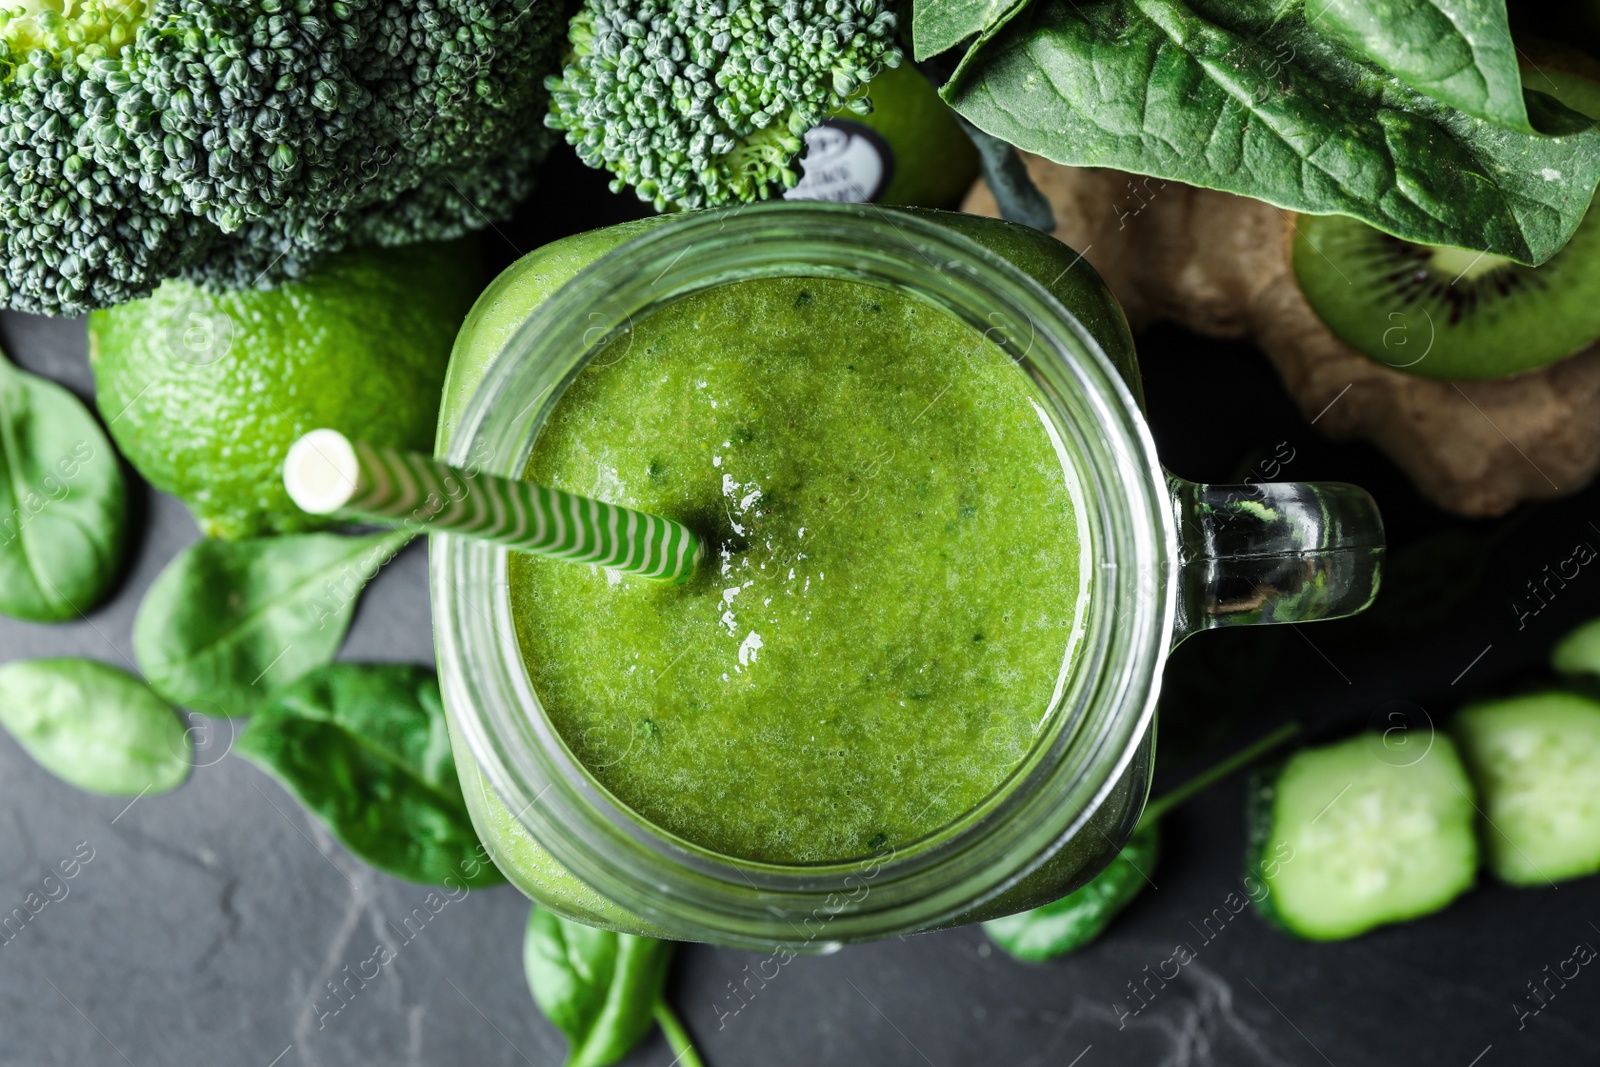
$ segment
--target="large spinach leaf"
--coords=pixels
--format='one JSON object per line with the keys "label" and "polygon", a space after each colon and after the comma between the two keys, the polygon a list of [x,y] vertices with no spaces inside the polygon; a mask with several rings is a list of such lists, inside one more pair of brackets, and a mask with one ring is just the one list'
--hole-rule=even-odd
{"label": "large spinach leaf", "polygon": [[0,613],[37,622],[69,620],[96,605],[110,589],[121,561],[126,524],[126,489],[118,458],[98,423],[78,399],[55,384],[17,369],[0,355]]}
{"label": "large spinach leaf", "polygon": [[1028,0],[914,0],[912,26],[914,54],[918,61],[943,52],[971,37],[990,30],[1023,6]]}
{"label": "large spinach leaf", "polygon": [[1504,0],[1316,0],[1308,6],[1311,26],[1343,44],[1357,56],[1374,62],[1419,92],[1477,118],[1530,132],[1516,50],[1511,38]]}
{"label": "large spinach leaf", "polygon": [[989,133],[1060,163],[1114,167],[1246,195],[1301,212],[1351,215],[1407,240],[1488,250],[1529,264],[1546,261],[1570,238],[1587,209],[1600,173],[1600,130],[1541,93],[1527,94],[1548,136],[1489,123],[1434,99],[1307,22],[1303,6],[1276,7],[1267,0],[1138,0],[1037,0],[993,33],[980,37],[942,92],[960,113]]}
{"label": "large spinach leaf", "polygon": [[699,1067],[700,1061],[683,1028],[664,1000],[663,988],[675,943],[587,927],[534,905],[530,913],[524,941],[524,966],[531,993],[543,1013],[569,1040],[567,1067],[603,1067],[621,1060],[659,1020],[676,1055],[674,1062],[689,1067]]}
{"label": "large spinach leaf", "polygon": [[333,659],[349,626],[361,590],[379,568],[410,540],[409,532],[395,532],[358,537],[314,533],[232,543],[204,538],[173,559],[149,590],[135,620],[133,638],[136,660],[153,687],[172,701],[208,714],[228,716],[248,714],[265,703],[274,691]]}
{"label": "large spinach leaf", "polygon": [[431,884],[488,885],[504,880],[497,868],[480,860],[480,847],[457,778],[437,681],[433,671],[418,666],[338,663],[318,669],[281,692],[252,718],[234,746],[238,753],[274,777],[326,826],[351,852],[378,869],[407,880]]}
{"label": "large spinach leaf", "polygon": [[183,782],[192,763],[192,745],[187,731],[174,709],[134,676],[103,663],[87,659],[59,658],[15,661],[0,668],[0,722],[41,766],[69,783],[91,792],[120,795],[167,792]]}

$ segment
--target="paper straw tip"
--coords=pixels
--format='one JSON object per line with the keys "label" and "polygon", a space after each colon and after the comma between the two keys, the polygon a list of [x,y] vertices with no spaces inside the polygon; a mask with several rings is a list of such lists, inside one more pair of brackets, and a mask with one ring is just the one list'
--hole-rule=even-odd
{"label": "paper straw tip", "polygon": [[352,443],[336,430],[323,428],[311,431],[300,438],[289,449],[283,468],[283,483],[293,502],[305,512],[318,515],[331,514],[346,505],[356,492],[361,471]]}

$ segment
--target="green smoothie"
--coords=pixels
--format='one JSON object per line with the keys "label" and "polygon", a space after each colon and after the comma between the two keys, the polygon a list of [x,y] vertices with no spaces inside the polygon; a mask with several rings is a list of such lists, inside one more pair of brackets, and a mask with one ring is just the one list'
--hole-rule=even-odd
{"label": "green smoothie", "polygon": [[854,282],[794,278],[737,282],[689,297],[636,323],[608,344],[567,389],[538,440],[526,474],[531,480],[686,521],[706,538],[712,553],[693,581],[677,587],[521,554],[511,557],[510,593],[520,646],[546,715],[593,777],[640,817],[699,846],[730,855],[781,863],[838,861],[909,842],[945,827],[985,801],[1026,757],[1066,676],[1085,613],[1080,575],[1080,503],[1021,370],[978,331],[911,298]]}

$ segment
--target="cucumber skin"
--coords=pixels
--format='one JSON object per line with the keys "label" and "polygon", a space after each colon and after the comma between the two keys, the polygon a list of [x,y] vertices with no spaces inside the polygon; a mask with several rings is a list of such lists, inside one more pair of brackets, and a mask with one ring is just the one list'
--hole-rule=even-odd
{"label": "cucumber skin", "polygon": [[[1481,850],[1475,836],[1470,838],[1473,854],[1468,877],[1437,905],[1406,915],[1385,919],[1346,933],[1329,934],[1300,928],[1278,908],[1275,902],[1277,891],[1272,885],[1268,871],[1287,859],[1266,853],[1272,838],[1273,821],[1278,782],[1294,756],[1311,748],[1335,747],[1340,741],[1328,745],[1308,746],[1254,772],[1249,783],[1246,806],[1247,846],[1244,877],[1247,894],[1259,916],[1271,926],[1299,940],[1314,942],[1330,942],[1353,938],[1378,927],[1413,920],[1443,909],[1474,885],[1476,869],[1481,861]],[[1455,754],[1469,790],[1474,784],[1466,774],[1464,762]],[[1441,735],[1438,739],[1454,750],[1449,739]]]}
{"label": "cucumber skin", "polygon": [[1310,939],[1293,928],[1279,912],[1274,902],[1274,894],[1269,891],[1258,894],[1252,883],[1265,889],[1267,885],[1263,872],[1267,862],[1266,847],[1272,836],[1272,816],[1277,783],[1289,761],[1284,758],[1257,768],[1249,778],[1246,797],[1246,821],[1247,841],[1244,872],[1246,891],[1258,915],[1272,927],[1297,938]]}
{"label": "cucumber skin", "polygon": [[[1498,880],[1515,887],[1530,888],[1546,886],[1600,873],[1600,848],[1580,860],[1556,864],[1547,859],[1544,866],[1523,871],[1520,859],[1533,866],[1501,824],[1509,824],[1514,832],[1520,828],[1504,819],[1499,823],[1492,823],[1496,806],[1494,790],[1499,784],[1488,774],[1479,744],[1501,729],[1527,728],[1526,721],[1478,726],[1478,720],[1514,709],[1537,715],[1548,710],[1534,703],[1552,697],[1564,710],[1583,711],[1575,706],[1578,701],[1600,713],[1600,700],[1592,687],[1568,684],[1501,699],[1477,702],[1462,709],[1450,724],[1466,764],[1483,801],[1480,816],[1480,829],[1486,865]],[[1572,637],[1596,628],[1596,621],[1581,627],[1557,646],[1557,655]],[[1510,844],[1515,855],[1508,856],[1498,845],[1503,841]],[[1584,635],[1587,642],[1594,642],[1600,634]],[[1600,670],[1600,661],[1587,669]],[[1528,847],[1540,851],[1532,843]]]}

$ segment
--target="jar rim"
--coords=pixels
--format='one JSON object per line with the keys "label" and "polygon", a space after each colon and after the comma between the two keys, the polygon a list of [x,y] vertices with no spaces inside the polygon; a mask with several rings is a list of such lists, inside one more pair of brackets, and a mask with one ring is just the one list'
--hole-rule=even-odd
{"label": "jar rim", "polygon": [[475,390],[449,446],[448,460],[502,475],[520,475],[544,420],[590,357],[621,326],[691,292],[753,277],[835,277],[891,287],[974,323],[1007,323],[995,339],[1032,377],[1040,414],[1076,439],[1071,464],[1093,505],[1093,555],[1083,575],[1090,613],[1073,665],[1079,681],[1059,695],[1054,739],[1029,757],[1013,785],[980,815],[915,847],[839,863],[782,865],[718,856],[655,828],[611,798],[569,752],[539,707],[512,625],[504,549],[452,536],[436,536],[431,571],[442,687],[472,755],[517,822],[558,862],[602,895],[674,936],[754,946],[816,941],[794,924],[824,914],[827,942],[857,940],[932,926],[1002,892],[1036,868],[1096,812],[1132,758],[1150,723],[1175,617],[1176,524],[1154,445],[1132,392],[1094,337],[1052,294],[1004,258],[939,222],[937,214],[841,204],[786,202],[688,214],[632,238],[587,266],[534,310],[503,348]]}

